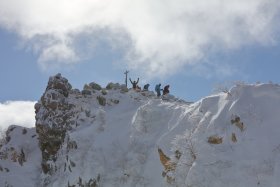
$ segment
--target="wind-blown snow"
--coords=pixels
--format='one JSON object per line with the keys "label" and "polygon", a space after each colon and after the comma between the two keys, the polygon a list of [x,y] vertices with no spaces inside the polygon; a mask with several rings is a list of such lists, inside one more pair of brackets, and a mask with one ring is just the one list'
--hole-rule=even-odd
{"label": "wind-blown snow", "polygon": [[[151,93],[130,91],[122,94],[119,90],[107,90],[106,98],[108,102],[106,106],[99,105],[95,97],[101,93],[97,91],[92,95],[85,97],[79,97],[74,92],[69,95],[68,102],[76,106],[73,110],[77,111],[77,127],[67,132],[65,141],[58,153],[58,157],[56,161],[57,169],[54,175],[44,175],[40,169],[41,155],[36,137],[31,137],[36,134],[34,129],[28,129],[27,133],[23,135],[21,127],[16,127],[10,134],[11,140],[3,145],[0,150],[0,186],[8,185],[17,186],[44,186],[43,181],[49,186],[56,187],[72,185],[78,186],[79,178],[84,182],[94,179],[97,186],[114,187],[149,186],[153,187],[170,186],[214,187],[259,186],[278,186],[280,171],[280,130],[279,125],[280,86],[271,84],[260,84],[256,85],[237,85],[227,93],[222,93],[204,98],[195,103],[189,103],[172,98],[158,98]],[[13,148],[19,153],[22,148],[27,159],[22,166],[8,158],[3,157],[5,150]],[[164,167],[160,158],[160,149],[170,159]],[[66,142],[77,142],[77,149],[66,149]],[[210,142],[209,137],[220,138],[221,142]],[[170,168],[166,170],[167,164],[171,164]],[[120,101],[114,103],[114,99]]]}

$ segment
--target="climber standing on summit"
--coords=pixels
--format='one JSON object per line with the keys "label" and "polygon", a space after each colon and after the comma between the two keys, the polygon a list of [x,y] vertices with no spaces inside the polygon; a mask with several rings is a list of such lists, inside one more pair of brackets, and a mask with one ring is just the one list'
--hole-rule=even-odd
{"label": "climber standing on summit", "polygon": [[155,90],[157,94],[158,98],[161,94],[162,89],[160,88],[161,86],[160,82],[159,85],[158,83],[155,87]]}
{"label": "climber standing on summit", "polygon": [[150,84],[145,84],[143,88],[144,91],[148,91]]}
{"label": "climber standing on summit", "polygon": [[139,82],[139,78],[138,77],[137,81],[132,81],[130,77],[129,79],[132,85],[134,90],[136,90],[138,82]]}
{"label": "climber standing on summit", "polygon": [[169,93],[169,87],[171,86],[167,85],[166,85],[163,90],[163,95],[165,95]]}

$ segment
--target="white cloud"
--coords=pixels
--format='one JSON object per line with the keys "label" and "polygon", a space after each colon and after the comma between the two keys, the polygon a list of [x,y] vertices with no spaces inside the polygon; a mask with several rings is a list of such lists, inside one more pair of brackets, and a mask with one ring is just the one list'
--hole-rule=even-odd
{"label": "white cloud", "polygon": [[[105,39],[111,38],[112,45],[125,47],[126,52],[125,56],[127,65],[131,68],[140,69],[152,76],[155,74],[159,76],[173,73],[187,64],[200,63],[200,59],[207,57],[210,49],[216,51],[232,49],[237,49],[245,45],[257,44],[268,45],[275,43],[275,35],[279,29],[276,21],[277,13],[280,9],[279,0],[235,0],[231,1],[223,0],[200,1],[196,0],[134,0],[61,0],[0,0],[0,26],[18,32],[39,54],[38,61],[46,67],[51,63],[76,63],[82,58],[77,51],[74,39],[84,32],[89,36],[98,38],[98,31],[106,31]],[[124,40],[128,44],[123,46]]]}
{"label": "white cloud", "polygon": [[18,125],[28,127],[34,127],[35,125],[35,113],[34,106],[36,102],[32,101],[6,101],[8,102],[0,103],[0,128],[5,130],[8,126],[13,125]]}
{"label": "white cloud", "polygon": [[[51,62],[57,62],[63,64],[70,64],[74,63],[78,61],[78,57],[73,49],[65,44],[61,43],[58,44],[49,46],[43,49],[42,48],[41,54],[38,60],[38,61],[42,66],[45,69],[47,69],[49,65],[50,66],[57,65],[55,64],[51,64]],[[47,62],[49,63],[46,63]]]}

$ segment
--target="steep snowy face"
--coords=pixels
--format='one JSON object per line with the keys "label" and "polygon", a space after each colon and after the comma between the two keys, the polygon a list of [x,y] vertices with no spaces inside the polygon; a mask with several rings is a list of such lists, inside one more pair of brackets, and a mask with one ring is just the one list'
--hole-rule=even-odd
{"label": "steep snowy face", "polygon": [[211,187],[262,186],[278,186],[280,173],[280,135],[279,120],[280,89],[279,85],[266,84],[252,85],[237,85],[227,93],[223,93],[206,97],[195,103],[189,103],[170,96],[161,98],[156,97],[154,92],[129,90],[123,85],[110,83],[104,88],[95,83],[86,84],[82,91],[72,88],[67,79],[58,74],[50,78],[46,90],[41,98],[35,106],[36,112],[36,128],[28,129],[12,125],[7,132],[6,140],[0,144],[0,186],[47,187],[59,187],[64,186],[79,187],[84,186],[103,187],[139,187],[150,186],[154,187],[173,186]]}
{"label": "steep snowy face", "polygon": [[171,176],[172,182],[175,186],[213,186],[217,187],[228,186],[232,187],[239,186],[279,186],[280,166],[280,141],[279,137],[280,131],[280,118],[279,114],[280,108],[280,89],[279,85],[265,84],[257,85],[240,85],[233,88],[227,93],[212,96],[205,98],[189,107],[193,107],[185,121],[185,127],[178,126],[168,133],[164,138],[167,142],[171,142],[167,147],[167,152],[171,158],[171,162],[176,166],[167,174]]}

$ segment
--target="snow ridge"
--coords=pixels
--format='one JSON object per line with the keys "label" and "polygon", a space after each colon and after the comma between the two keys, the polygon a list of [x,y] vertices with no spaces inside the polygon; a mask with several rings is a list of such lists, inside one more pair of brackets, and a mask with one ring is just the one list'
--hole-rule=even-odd
{"label": "snow ridge", "polygon": [[29,129],[17,126],[11,126],[7,132],[6,140],[0,145],[0,186],[47,187],[75,186],[112,187],[153,187],[172,186],[187,187],[260,186],[278,186],[280,170],[280,145],[279,136],[280,132],[279,123],[280,86],[271,84],[243,85],[237,85],[228,92],[206,97],[195,103],[187,103],[172,96],[162,99],[155,96],[153,92],[128,90],[124,85],[109,83],[105,89],[94,83],[86,84],[83,91],[73,89],[66,79],[59,74],[50,78],[46,91],[35,106],[36,112],[36,128]]}

